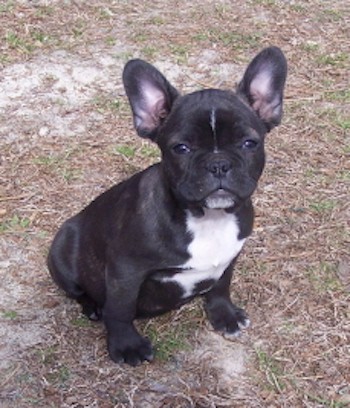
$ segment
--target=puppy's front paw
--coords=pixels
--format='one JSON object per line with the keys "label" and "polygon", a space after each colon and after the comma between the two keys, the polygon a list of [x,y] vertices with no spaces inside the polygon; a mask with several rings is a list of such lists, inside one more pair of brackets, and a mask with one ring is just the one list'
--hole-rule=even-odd
{"label": "puppy's front paw", "polygon": [[128,364],[132,366],[136,366],[140,365],[144,361],[152,361],[154,356],[152,345],[148,339],[144,338],[138,334],[135,329],[135,331],[132,335],[128,333],[121,334],[120,336],[109,336],[108,341],[108,350],[111,358],[114,362],[119,363],[124,363]]}
{"label": "puppy's front paw", "polygon": [[245,329],[250,325],[250,321],[244,310],[232,304],[230,301],[222,299],[218,299],[206,305],[206,312],[209,320],[215,330],[223,333],[227,337],[234,337],[239,334],[241,329]]}

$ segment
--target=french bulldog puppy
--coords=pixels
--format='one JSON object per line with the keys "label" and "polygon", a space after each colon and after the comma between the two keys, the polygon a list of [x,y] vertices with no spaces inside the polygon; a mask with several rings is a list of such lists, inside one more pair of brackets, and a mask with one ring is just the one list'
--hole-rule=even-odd
{"label": "french bulldog puppy", "polygon": [[278,47],[270,47],[263,50],[252,60],[236,90],[205,89],[182,96],[155,67],[139,59],[131,60],[126,64],[123,75],[125,90],[131,106],[135,128],[139,136],[152,140],[159,146],[162,158],[160,162],[116,185],[98,197],[82,211],[65,222],[54,239],[48,257],[48,267],[55,282],[72,298],[76,299],[82,306],[83,313],[93,320],[103,319],[106,326],[109,355],[116,363],[124,362],[133,366],[153,359],[153,350],[149,340],[140,335],[134,325],[134,319],[155,316],[180,307],[197,296],[202,296],[208,319],[215,330],[232,336],[250,324],[246,313],[231,302],[230,285],[234,265],[246,239],[252,231],[254,215],[251,198],[265,164],[264,143],[265,135],[281,121],[283,93],[287,71],[286,59]]}

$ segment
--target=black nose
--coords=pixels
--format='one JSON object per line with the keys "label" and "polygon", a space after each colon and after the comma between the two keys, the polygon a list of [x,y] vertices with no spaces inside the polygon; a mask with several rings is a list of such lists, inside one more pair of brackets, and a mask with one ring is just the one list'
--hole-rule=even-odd
{"label": "black nose", "polygon": [[225,176],[228,171],[232,168],[232,164],[229,160],[225,159],[218,159],[220,160],[215,160],[209,163],[207,167],[207,168],[213,175],[217,177],[221,177]]}

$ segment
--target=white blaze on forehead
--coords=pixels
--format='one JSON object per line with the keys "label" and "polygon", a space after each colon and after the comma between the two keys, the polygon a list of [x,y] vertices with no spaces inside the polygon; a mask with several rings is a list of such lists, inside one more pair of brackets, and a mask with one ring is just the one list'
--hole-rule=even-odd
{"label": "white blaze on forehead", "polygon": [[215,135],[216,132],[216,113],[215,109],[212,109],[210,115],[210,123],[212,130]]}
{"label": "white blaze on forehead", "polygon": [[217,152],[218,148],[217,143],[216,126],[216,110],[213,108],[210,113],[210,125],[213,133],[214,143],[214,152]]}

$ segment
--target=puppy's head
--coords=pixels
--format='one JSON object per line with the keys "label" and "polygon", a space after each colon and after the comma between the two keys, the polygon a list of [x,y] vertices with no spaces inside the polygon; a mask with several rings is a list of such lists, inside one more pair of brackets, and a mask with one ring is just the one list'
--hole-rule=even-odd
{"label": "puppy's head", "polygon": [[252,195],[263,169],[265,160],[264,149],[264,136],[275,126],[281,122],[283,93],[287,70],[286,60],[281,50],[275,47],[270,47],[265,49],[254,58],[248,66],[236,92],[228,90],[208,89],[181,96],[177,91],[155,67],[141,60],[131,60],[126,64],[123,75],[124,86],[132,109],[135,127],[139,135],[155,141],[162,150],[162,167],[174,195],[184,207],[202,207],[233,210]]}

